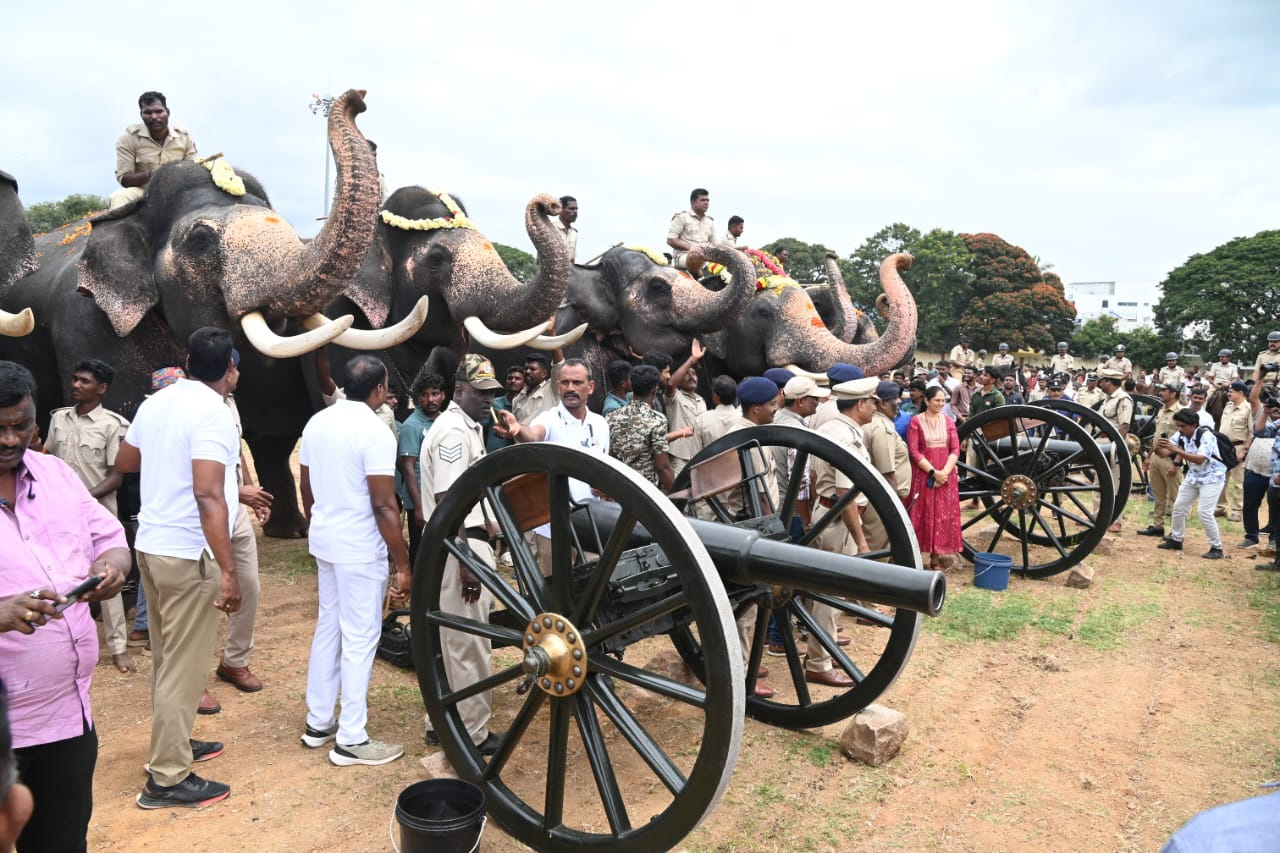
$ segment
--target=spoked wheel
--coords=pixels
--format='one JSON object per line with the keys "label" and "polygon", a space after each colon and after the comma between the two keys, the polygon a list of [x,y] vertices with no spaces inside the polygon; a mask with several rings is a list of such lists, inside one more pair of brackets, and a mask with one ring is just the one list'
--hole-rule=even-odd
{"label": "spoked wheel", "polygon": [[1163,404],[1156,396],[1133,394],[1134,412],[1130,427],[1130,436],[1134,436],[1136,440],[1130,444],[1131,451],[1136,445],[1136,451],[1131,454],[1136,473],[1133,477],[1132,492],[1145,494],[1149,485],[1149,479],[1146,469],[1146,464],[1154,449],[1156,418]]}
{"label": "spoked wheel", "polygon": [[[812,728],[843,720],[870,704],[890,686],[909,660],[920,623],[921,614],[901,608],[880,607],[802,589],[759,585],[730,587],[729,593],[736,616],[753,619],[754,627],[746,668],[747,712],[761,721],[786,728]],[[923,568],[916,536],[901,501],[879,473],[835,443],[813,431],[783,426],[761,426],[732,432],[703,449],[680,474],[672,488],[674,495],[689,487],[693,469],[719,455],[730,464],[722,482],[738,481],[731,490],[684,502],[686,512],[713,516],[722,523],[751,528],[785,542],[796,510],[797,499],[810,459],[821,459],[843,472],[854,485],[845,499],[826,509],[811,501],[812,523],[797,542],[809,546],[828,525],[842,524],[841,511],[861,493],[885,525],[889,543],[885,549],[857,556],[916,569]],[[832,670],[846,674],[854,683],[850,688],[831,687],[807,682],[805,675],[806,646],[791,630],[796,623],[832,657]],[[703,683],[723,677],[699,634],[687,629],[672,634],[675,647]],[[778,478],[775,506],[756,488],[742,488],[777,449],[783,459],[792,452],[792,469]],[[809,609],[816,603],[833,607],[845,632],[831,636]],[[781,629],[783,655],[765,657],[770,614]],[[777,691],[771,699],[753,695],[761,662],[770,668],[769,683]],[[743,497],[739,500],[730,499],[735,490]]]}
{"label": "spoked wheel", "polygon": [[[709,555],[669,500],[636,473],[612,459],[565,446],[541,443],[505,448],[482,459],[451,487],[427,524],[413,575],[412,634],[420,686],[432,726],[458,775],[484,788],[489,813],[512,835],[537,850],[576,851],[589,847],[625,851],[672,849],[709,814],[726,787],[737,758],[743,726],[743,672],[730,605]],[[698,688],[621,660],[628,644],[683,623],[697,632],[715,669],[728,675]],[[498,606],[486,623],[442,611],[441,588],[450,555],[463,562],[495,598]],[[442,628],[493,641],[497,664],[475,683],[452,683],[445,667]],[[507,580],[477,556],[459,530],[476,524],[478,503],[511,546],[513,580]],[[486,758],[473,744],[459,710],[462,701],[488,693],[493,706],[488,731],[501,735],[496,754]],[[571,482],[577,480],[608,496],[622,508],[616,525],[607,530],[592,524],[592,500],[571,505]],[[522,533],[549,522],[552,563],[545,578]],[[647,530],[647,545],[631,548],[632,533]],[[618,601],[630,591],[640,600]],[[581,534],[583,519],[593,535]]]}
{"label": "spoked wheel", "polygon": [[984,508],[962,523],[966,556],[973,560],[979,552],[998,552],[1002,543],[1013,542],[1013,570],[1031,577],[1047,577],[1070,568],[1084,558],[1103,539],[1114,516],[1115,490],[1109,463],[1086,427],[1066,415],[1040,406],[1016,404],[991,408],[969,419],[957,430],[962,443],[968,441],[969,453],[958,462],[960,500],[980,499]]}
{"label": "spoked wheel", "polygon": [[1128,448],[1118,430],[1100,412],[1071,401],[1045,398],[1031,404],[1052,409],[1071,417],[1087,429],[1092,437],[1104,451],[1104,457],[1108,452],[1117,454],[1119,476],[1115,484],[1115,504],[1111,521],[1118,520],[1123,513],[1133,486],[1134,474],[1133,464],[1127,464]]}

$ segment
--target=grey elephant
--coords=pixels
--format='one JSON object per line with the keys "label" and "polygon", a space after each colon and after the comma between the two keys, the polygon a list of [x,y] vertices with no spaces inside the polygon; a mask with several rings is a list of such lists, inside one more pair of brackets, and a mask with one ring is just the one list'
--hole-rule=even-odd
{"label": "grey elephant", "polygon": [[[12,282],[36,269],[37,263],[32,233],[23,205],[18,196],[18,184],[16,178],[0,170],[0,292],[7,288]],[[25,308],[16,314],[0,310],[0,336],[20,336],[30,333],[34,325],[33,317],[29,308]]]}
{"label": "grey elephant", "polygon": [[142,200],[37,238],[40,269],[10,284],[0,296],[0,306],[9,311],[35,309],[36,330],[22,338],[0,338],[0,356],[28,365],[38,380],[42,417],[64,402],[63,391],[72,367],[80,358],[99,357],[114,365],[118,375],[104,404],[128,416],[147,391],[151,370],[185,361],[184,343],[194,329],[209,324],[229,329],[241,354],[241,377],[236,397],[261,484],[276,497],[267,533],[285,536],[303,535],[306,525],[298,510],[288,458],[312,409],[297,356],[343,334],[352,322],[351,316],[293,336],[285,333],[316,322],[316,314],[335,300],[358,271],[372,241],[379,198],[377,170],[373,155],[353,119],[365,109],[362,91],[350,90],[334,101],[327,128],[337,167],[337,186],[331,213],[316,238],[306,245],[274,209],[258,180],[223,163],[177,162],[157,169]]}

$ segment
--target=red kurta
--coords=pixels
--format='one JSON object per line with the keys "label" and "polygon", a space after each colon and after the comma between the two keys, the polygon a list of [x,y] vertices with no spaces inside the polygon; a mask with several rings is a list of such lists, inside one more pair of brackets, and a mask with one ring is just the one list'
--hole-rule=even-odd
{"label": "red kurta", "polygon": [[953,470],[945,485],[930,488],[926,486],[927,475],[919,466],[920,457],[927,458],[934,468],[944,468],[949,455],[959,455],[959,441],[953,420],[943,417],[946,429],[945,438],[931,442],[927,438],[921,421],[922,415],[915,415],[910,420],[907,431],[907,442],[912,468],[911,501],[910,516],[922,553],[953,554],[962,552],[962,542],[957,471]]}

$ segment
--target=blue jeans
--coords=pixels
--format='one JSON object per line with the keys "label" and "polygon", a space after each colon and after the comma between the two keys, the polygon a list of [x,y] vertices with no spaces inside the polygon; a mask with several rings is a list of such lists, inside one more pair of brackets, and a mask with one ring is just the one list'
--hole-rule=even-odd
{"label": "blue jeans", "polygon": [[147,603],[144,586],[139,582],[137,589],[137,596],[135,610],[134,631],[145,632],[149,631],[149,627]]}
{"label": "blue jeans", "polygon": [[[1268,477],[1246,470],[1243,477],[1243,496],[1242,519],[1246,538],[1256,543],[1260,541],[1259,530],[1259,509],[1262,503],[1267,496],[1268,484]],[[1274,542],[1274,534],[1272,534],[1271,542]]]}
{"label": "blue jeans", "polygon": [[[770,644],[782,645],[784,641],[781,627],[776,616],[771,614],[768,627],[768,636]],[[794,543],[799,541],[804,532],[804,522],[797,516],[792,516],[791,525],[788,532],[790,541]]]}

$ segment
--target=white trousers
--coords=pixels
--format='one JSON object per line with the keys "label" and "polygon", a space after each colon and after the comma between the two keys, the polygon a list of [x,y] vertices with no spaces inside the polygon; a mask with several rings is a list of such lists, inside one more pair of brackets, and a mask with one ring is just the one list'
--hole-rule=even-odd
{"label": "white trousers", "polygon": [[334,724],[335,706],[341,697],[341,709],[338,719],[337,743],[346,747],[367,741],[367,694],[375,653],[381,634],[382,611],[388,583],[386,559],[363,563],[334,564],[317,558],[319,597],[318,616],[311,650],[306,689],[307,725],[318,731],[329,731]]}
{"label": "white trousers", "polygon": [[1198,514],[1211,546],[1219,549],[1223,546],[1214,513],[1218,498],[1226,482],[1220,482],[1203,485],[1194,484],[1185,479],[1180,487],[1172,511],[1172,521],[1171,538],[1179,542],[1183,541],[1188,513],[1192,505],[1198,502]]}

